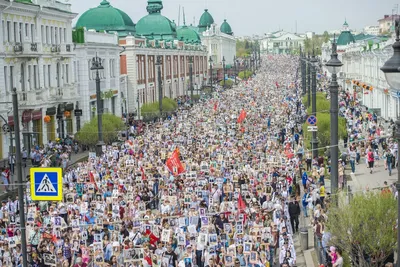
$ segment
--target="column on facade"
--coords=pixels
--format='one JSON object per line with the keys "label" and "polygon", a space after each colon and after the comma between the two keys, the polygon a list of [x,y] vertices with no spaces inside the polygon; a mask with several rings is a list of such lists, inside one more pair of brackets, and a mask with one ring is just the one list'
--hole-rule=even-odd
{"label": "column on facade", "polygon": [[149,61],[149,57],[147,53],[145,53],[145,66],[146,64],[145,71],[146,75],[145,82],[145,86],[143,94],[144,98],[144,103],[147,103],[148,101],[150,88],[149,87],[149,79],[150,81],[149,74],[149,69],[151,65]]}

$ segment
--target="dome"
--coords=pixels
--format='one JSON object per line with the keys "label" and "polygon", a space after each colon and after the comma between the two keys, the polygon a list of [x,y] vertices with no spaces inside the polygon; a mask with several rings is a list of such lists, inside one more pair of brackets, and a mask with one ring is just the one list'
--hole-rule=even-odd
{"label": "dome", "polygon": [[187,42],[197,43],[201,41],[199,34],[193,29],[185,25],[183,26],[177,30],[177,36],[178,40],[181,40]]}
{"label": "dome", "polygon": [[107,0],[103,0],[98,7],[90,9],[81,15],[76,24],[76,28],[81,27],[85,27],[88,29],[93,29],[97,31],[116,31],[121,38],[128,35],[134,35],[135,31],[135,26],[133,22],[129,16],[124,12],[110,5],[110,4]]}
{"label": "dome", "polygon": [[223,23],[222,23],[220,27],[220,31],[224,33],[229,35],[233,35],[233,33],[230,25],[229,24],[228,22],[227,24],[226,18]]}
{"label": "dome", "polygon": [[200,31],[204,31],[211,26],[214,22],[214,20],[210,13],[209,14],[208,9],[205,9],[204,12],[200,18],[199,22],[199,26],[198,26]]}
{"label": "dome", "polygon": [[355,43],[355,39],[353,34],[350,32],[348,24],[346,20],[345,23],[343,25],[343,29],[340,34],[337,41],[337,45],[341,45],[343,46],[347,45],[351,43]]}
{"label": "dome", "polygon": [[161,10],[163,9],[162,0],[148,0],[147,10],[149,14],[138,21],[136,25],[136,34],[140,36],[151,36],[157,39],[172,39],[176,38],[176,24],[165,17],[161,15]]}

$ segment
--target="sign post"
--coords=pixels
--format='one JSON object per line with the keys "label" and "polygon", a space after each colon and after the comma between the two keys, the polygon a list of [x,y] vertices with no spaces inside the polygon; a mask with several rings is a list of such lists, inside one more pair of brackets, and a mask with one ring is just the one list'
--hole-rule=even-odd
{"label": "sign post", "polygon": [[62,193],[62,168],[30,168],[31,180],[31,196],[32,200],[37,201],[62,201],[63,196]]}

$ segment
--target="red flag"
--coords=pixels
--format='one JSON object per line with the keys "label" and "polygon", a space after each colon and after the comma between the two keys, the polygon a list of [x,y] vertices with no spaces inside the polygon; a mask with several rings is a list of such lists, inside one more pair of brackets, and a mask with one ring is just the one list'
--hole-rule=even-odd
{"label": "red flag", "polygon": [[179,149],[176,149],[172,154],[170,158],[167,159],[166,164],[166,165],[171,173],[175,176],[181,174],[185,172],[185,170],[179,158]]}
{"label": "red flag", "polygon": [[239,130],[243,133],[245,132],[245,127],[243,127]]}
{"label": "red flag", "polygon": [[140,168],[142,180],[146,180],[146,178],[144,170],[142,166]]}
{"label": "red flag", "polygon": [[96,190],[98,190],[97,183],[95,181],[94,176],[92,172],[89,173],[90,175],[89,174],[90,178],[90,183],[93,183],[95,187]]}
{"label": "red flag", "polygon": [[155,245],[155,243],[160,239],[154,235],[148,228],[145,233],[148,238],[149,236],[149,240],[150,244]]}
{"label": "red flag", "polygon": [[279,88],[279,85],[277,81],[276,83],[276,87]]}
{"label": "red flag", "polygon": [[243,199],[242,198],[241,194],[239,194],[238,203],[238,210],[239,212],[243,212],[246,208],[246,205]]}
{"label": "red flag", "polygon": [[216,111],[218,107],[218,102],[217,100],[214,104],[214,111]]}
{"label": "red flag", "polygon": [[242,123],[245,119],[247,115],[248,114],[244,111],[246,110],[242,110],[237,120],[237,123]]}

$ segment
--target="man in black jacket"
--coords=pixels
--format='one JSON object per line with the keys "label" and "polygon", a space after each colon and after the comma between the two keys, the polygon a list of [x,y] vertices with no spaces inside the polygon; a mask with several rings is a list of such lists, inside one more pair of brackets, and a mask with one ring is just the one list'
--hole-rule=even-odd
{"label": "man in black jacket", "polygon": [[293,234],[298,231],[299,222],[300,208],[299,203],[296,201],[291,201],[289,204],[288,208],[289,212],[291,225],[293,230]]}

